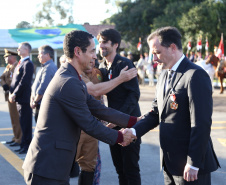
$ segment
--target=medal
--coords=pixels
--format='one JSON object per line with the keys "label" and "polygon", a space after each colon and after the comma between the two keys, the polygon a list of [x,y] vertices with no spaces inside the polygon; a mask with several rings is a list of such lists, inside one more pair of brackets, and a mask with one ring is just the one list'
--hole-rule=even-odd
{"label": "medal", "polygon": [[176,100],[176,96],[174,92],[172,91],[170,95],[170,97],[171,101],[175,102]]}
{"label": "medal", "polygon": [[171,102],[170,104],[170,108],[174,110],[176,110],[178,108],[178,104],[175,102]]}
{"label": "medal", "polygon": [[108,75],[109,80],[113,79],[112,78],[112,71],[111,69]]}
{"label": "medal", "polygon": [[170,108],[174,110],[176,110],[178,108],[178,104],[176,102],[176,96],[173,90],[172,89],[170,95],[170,99],[172,102],[170,104]]}

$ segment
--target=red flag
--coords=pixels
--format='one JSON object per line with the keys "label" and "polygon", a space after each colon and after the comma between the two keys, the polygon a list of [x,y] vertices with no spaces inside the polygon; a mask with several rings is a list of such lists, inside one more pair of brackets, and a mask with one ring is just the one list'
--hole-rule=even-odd
{"label": "red flag", "polygon": [[202,48],[202,42],[201,38],[199,39],[198,37],[197,47],[197,51],[201,50]]}
{"label": "red flag", "polygon": [[191,41],[189,41],[187,45],[188,50],[191,50]]}
{"label": "red flag", "polygon": [[137,43],[137,47],[138,51],[140,51],[142,46],[141,41],[141,36],[139,39],[138,45]]}
{"label": "red flag", "polygon": [[224,48],[223,37],[223,33],[222,33],[220,42],[218,48],[217,53],[217,57],[220,59],[224,57]]}
{"label": "red flag", "polygon": [[209,47],[208,38],[206,38],[206,39],[206,43],[205,48],[207,52]]}

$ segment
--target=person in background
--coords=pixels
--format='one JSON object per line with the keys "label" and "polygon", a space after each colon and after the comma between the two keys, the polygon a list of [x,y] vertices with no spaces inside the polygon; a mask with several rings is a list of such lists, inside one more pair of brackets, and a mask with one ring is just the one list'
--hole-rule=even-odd
{"label": "person in background", "polygon": [[19,152],[19,154],[26,154],[29,146],[32,139],[32,110],[30,106],[31,87],[33,74],[34,72],[34,66],[31,60],[30,59],[31,45],[27,42],[23,42],[19,44],[18,50],[17,48],[18,54],[21,58],[16,67],[14,71],[12,81],[10,87],[10,92],[9,99],[10,103],[18,102],[17,103],[17,109],[19,113],[19,117],[22,133],[22,138],[21,142],[20,147],[19,149],[15,150],[15,152]]}
{"label": "person in background", "polygon": [[32,86],[32,90],[30,100],[30,105],[32,109],[35,109],[35,120],[37,124],[38,115],[42,98],[47,87],[54,75],[57,70],[57,66],[55,64],[53,60],[54,56],[54,51],[52,47],[48,45],[42,45],[38,50],[39,52],[38,57],[39,61],[41,64],[41,68],[36,75],[34,82]]}
{"label": "person in background", "polygon": [[11,141],[7,141],[6,144],[10,144],[10,146],[19,146],[21,142],[22,134],[22,133],[19,120],[19,114],[16,106],[16,102],[9,103],[9,93],[10,86],[12,79],[13,74],[16,67],[18,63],[17,60],[17,52],[7,49],[5,49],[5,54],[4,56],[5,62],[7,65],[3,73],[0,78],[1,80],[1,84],[3,88],[5,96],[5,101],[7,101],[8,103],[9,112],[12,126],[13,133],[13,137]]}
{"label": "person in background", "polygon": [[[99,33],[97,38],[100,44],[100,53],[103,58],[103,62],[98,66],[102,73],[104,82],[110,82],[114,80],[120,75],[121,70],[127,66],[129,70],[130,69],[135,67],[133,63],[127,58],[120,56],[117,52],[120,46],[121,40],[121,36],[119,32],[114,29],[106,29]],[[141,140],[139,137],[135,142],[126,147],[123,147],[119,145],[110,145],[111,156],[118,175],[120,185],[140,185],[141,183],[139,163],[138,164]],[[108,107],[110,107],[125,113],[130,114],[134,116],[141,116],[140,108],[138,103],[140,95],[140,91],[137,77],[132,79],[118,86],[106,94],[108,102]],[[114,125],[110,124],[109,123],[109,127],[114,127],[115,130],[119,130],[122,128]]]}

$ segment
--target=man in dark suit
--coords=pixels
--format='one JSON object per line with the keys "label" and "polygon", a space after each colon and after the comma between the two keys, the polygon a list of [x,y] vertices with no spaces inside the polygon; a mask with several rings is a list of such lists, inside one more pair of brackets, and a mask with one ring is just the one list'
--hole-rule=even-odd
{"label": "man in dark suit", "polygon": [[[163,27],[152,33],[148,38],[148,42],[154,61],[162,63],[165,70],[161,73],[156,89],[156,98],[153,102],[151,111],[147,114],[136,124],[132,130],[136,136],[140,137],[152,129],[159,125],[160,133],[160,155],[161,165],[164,169],[164,180],[166,185],[182,185],[186,184],[199,185],[211,185],[211,180],[210,173],[216,170],[220,166],[214,151],[210,135],[211,130],[213,105],[212,100],[212,88],[210,79],[208,75],[204,70],[187,59],[182,52],[181,35],[177,29],[173,27]],[[128,130],[124,132],[132,131],[131,130]]]}
{"label": "man in dark suit", "polygon": [[19,113],[19,116],[22,133],[22,138],[20,146],[20,149],[14,151],[19,152],[19,154],[25,154],[27,151],[32,138],[32,110],[30,106],[31,85],[33,76],[34,68],[33,64],[29,57],[31,50],[31,46],[28,42],[24,42],[19,44],[18,50],[18,54],[21,58],[21,59],[15,69],[13,75],[12,84],[11,82],[9,99],[10,103],[17,102],[17,109]]}
{"label": "man in dark suit", "polygon": [[[121,40],[121,36],[119,32],[113,29],[106,29],[99,33],[97,37],[100,44],[100,53],[102,57],[104,57],[103,61],[99,67],[102,73],[103,77],[103,81],[108,82],[118,77],[122,69],[126,66],[130,69],[135,67],[131,61],[127,58],[120,56],[117,52],[120,46]],[[139,137],[135,142],[125,148],[119,145],[110,145],[111,154],[114,165],[118,174],[119,182],[120,185],[140,185],[141,183],[139,163],[139,156],[141,140]],[[121,84],[106,94],[108,102],[108,107],[110,107],[130,115],[138,117],[141,115],[140,108],[138,103],[140,95],[140,91],[138,82],[138,78],[134,78],[129,81]],[[120,127],[116,127],[113,129],[119,130],[122,128]]]}
{"label": "man in dark suit", "polygon": [[65,36],[63,47],[67,60],[55,74],[55,75],[48,86],[43,97],[42,103],[40,108],[39,117],[33,138],[23,165],[25,182],[33,185],[40,184],[60,184],[64,185],[69,184],[69,175],[75,158],[77,146],[79,140],[81,129],[85,131],[88,134],[104,142],[110,144],[120,143],[134,138],[132,134],[128,134],[122,135],[121,131],[116,131],[106,127],[100,122],[96,118],[117,124],[123,127],[131,127],[136,123],[137,118],[106,107],[87,93],[87,88],[85,84],[81,79],[80,75],[86,70],[91,69],[96,57],[94,37],[85,31],[72,31]]}

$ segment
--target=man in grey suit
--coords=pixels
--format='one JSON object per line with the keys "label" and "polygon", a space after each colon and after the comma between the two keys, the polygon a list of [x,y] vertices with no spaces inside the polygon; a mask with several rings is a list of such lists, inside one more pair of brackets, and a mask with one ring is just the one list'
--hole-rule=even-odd
{"label": "man in grey suit", "polygon": [[148,43],[154,60],[163,64],[165,70],[161,74],[156,89],[156,97],[152,105],[152,110],[141,119],[131,130],[128,129],[123,132],[133,132],[138,138],[157,126],[159,126],[160,132],[160,155],[161,165],[164,169],[164,180],[166,185],[182,185],[186,184],[199,185],[211,185],[211,180],[210,173],[216,170],[220,166],[214,151],[210,135],[211,130],[213,105],[212,100],[212,88],[210,79],[208,75],[204,70],[187,59],[183,54],[181,40],[181,35],[177,29],[173,27],[164,27],[158,29],[148,37]]}
{"label": "man in grey suit", "polygon": [[127,134],[123,135],[121,131],[116,131],[106,127],[100,122],[96,118],[117,124],[123,127],[131,127],[136,123],[137,118],[106,107],[87,93],[87,89],[85,84],[81,79],[80,74],[84,71],[92,68],[92,64],[94,63],[96,58],[95,43],[92,35],[83,31],[72,31],[65,36],[63,48],[68,61],[58,70],[45,91],[40,109],[39,116],[34,135],[23,165],[24,173],[24,177],[27,184],[38,185],[36,184],[69,185],[69,175],[76,154],[76,150],[80,135],[81,129],[82,129],[88,134],[106,143],[111,144],[120,143],[124,141],[131,140],[135,138],[132,134]]}

